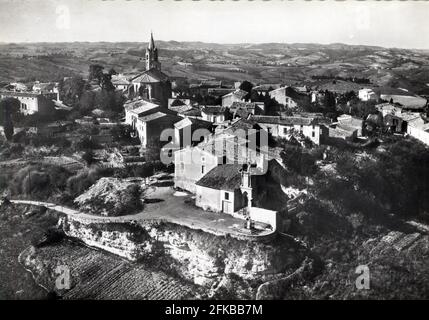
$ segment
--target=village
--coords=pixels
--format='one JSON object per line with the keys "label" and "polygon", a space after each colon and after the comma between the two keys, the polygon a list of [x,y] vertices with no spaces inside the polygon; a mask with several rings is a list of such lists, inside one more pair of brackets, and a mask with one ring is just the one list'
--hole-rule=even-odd
{"label": "village", "polygon": [[[141,248],[125,241],[125,245],[109,240],[105,235],[128,225],[164,222],[204,232],[216,237],[230,237],[242,241],[252,241],[270,244],[280,237],[287,237],[302,247],[302,239],[293,235],[295,219],[303,219],[318,196],[311,190],[323,191],[316,172],[341,181],[349,179],[345,161],[341,162],[341,150],[353,151],[358,167],[360,157],[372,161],[371,151],[375,148],[382,154],[390,141],[408,141],[424,149],[429,145],[428,99],[404,89],[369,85],[363,81],[358,91],[335,90],[344,80],[332,80],[330,89],[301,83],[252,83],[248,81],[227,82],[213,78],[191,83],[180,77],[171,77],[163,72],[156,42],[151,34],[143,59],[145,70],[138,74],[124,74],[112,69],[106,72],[101,64],[90,65],[87,79],[65,78],[60,82],[8,83],[0,89],[0,105],[2,114],[0,155],[2,204],[24,205],[55,211],[64,215],[62,222],[67,236],[134,261],[138,260]],[[88,225],[97,224],[111,225],[99,237],[89,236]],[[195,284],[205,286],[211,277],[192,274]],[[185,248],[180,232],[171,245]],[[425,226],[416,220],[411,222],[425,232]],[[35,209],[25,214],[38,214]]]}

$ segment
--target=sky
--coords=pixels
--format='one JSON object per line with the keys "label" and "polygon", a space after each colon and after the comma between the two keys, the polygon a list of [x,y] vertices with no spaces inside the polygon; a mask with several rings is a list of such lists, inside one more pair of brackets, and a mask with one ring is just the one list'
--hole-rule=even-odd
{"label": "sky", "polygon": [[264,43],[268,42],[291,43],[338,43],[370,45],[404,48],[429,49],[429,1],[333,1],[276,0],[268,1],[257,0],[251,1],[244,0],[238,1],[229,0],[221,1],[203,0],[199,1],[147,0],[0,0],[0,42],[25,42],[118,41],[147,42],[152,29],[155,40],[196,41],[223,43]]}

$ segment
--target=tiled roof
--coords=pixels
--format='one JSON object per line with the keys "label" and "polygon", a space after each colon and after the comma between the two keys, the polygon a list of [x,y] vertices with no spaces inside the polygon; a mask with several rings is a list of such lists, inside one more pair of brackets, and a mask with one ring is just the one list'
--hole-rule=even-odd
{"label": "tiled roof", "polygon": [[316,124],[316,119],[308,117],[291,116],[287,117],[273,116],[266,116],[252,115],[250,119],[255,121],[258,123],[276,124],[289,126],[290,125],[309,125]]}
{"label": "tiled roof", "polygon": [[179,113],[184,116],[190,116],[188,117],[197,116],[195,117],[201,116],[201,110],[200,110],[196,108],[191,108],[190,110],[182,111],[176,111]]}
{"label": "tiled roof", "polygon": [[53,90],[56,86],[57,84],[53,82],[50,82],[46,83],[36,83],[32,86],[37,90],[44,91],[48,91]]}
{"label": "tiled roof", "polygon": [[215,106],[204,106],[201,111],[207,114],[220,113],[222,113],[226,111],[226,107],[219,105]]}
{"label": "tiled roof", "polygon": [[199,119],[191,118],[185,118],[177,122],[173,125],[178,129],[181,129],[188,126],[193,125],[197,126],[199,128],[208,128],[212,127],[212,123],[211,122]]}
{"label": "tiled roof", "polygon": [[148,122],[164,117],[168,115],[162,112],[156,112],[142,117],[140,117],[138,119],[143,122]]}
{"label": "tiled roof", "polygon": [[223,97],[231,96],[235,96],[239,98],[239,99],[243,99],[247,94],[248,96],[248,92],[245,91],[240,89],[238,89],[225,95]]}
{"label": "tiled roof", "polygon": [[125,75],[120,74],[118,75],[112,75],[112,76],[111,80],[112,84],[117,85],[128,85],[130,82]]}
{"label": "tiled roof", "polygon": [[185,112],[193,109],[192,106],[188,105],[181,105],[179,106],[170,106],[169,109],[170,110],[174,111],[178,113],[183,113]]}
{"label": "tiled roof", "polygon": [[225,132],[230,132],[232,133],[236,131],[237,130],[245,130],[254,129],[257,125],[255,121],[252,120],[254,119],[238,119],[231,123],[231,125],[225,129]]}
{"label": "tiled roof", "polygon": [[38,97],[43,95],[39,93],[29,92],[22,92],[4,91],[0,91],[0,95],[2,95],[12,97]]}
{"label": "tiled roof", "polygon": [[232,92],[236,90],[235,89],[225,88],[210,88],[208,89],[208,93],[209,95],[218,96],[222,96],[224,95]]}
{"label": "tiled roof", "polygon": [[252,88],[252,90],[259,91],[267,91],[271,88],[272,89],[277,89],[281,87],[281,85],[279,84],[263,84],[256,86]]}
{"label": "tiled roof", "polygon": [[167,75],[157,69],[153,68],[149,70],[148,70],[137,76],[131,79],[131,82],[136,83],[154,83],[167,81],[169,79]]}
{"label": "tiled roof", "polygon": [[197,185],[214,189],[218,190],[222,190],[233,191],[236,189],[240,188],[241,182],[241,175],[240,170],[242,169],[242,165],[236,164],[224,164],[216,167],[211,170],[196,183]]}
{"label": "tiled roof", "polygon": [[124,104],[125,109],[138,115],[153,109],[155,109],[159,107],[159,105],[153,103],[148,101],[141,98],[138,99],[129,101]]}

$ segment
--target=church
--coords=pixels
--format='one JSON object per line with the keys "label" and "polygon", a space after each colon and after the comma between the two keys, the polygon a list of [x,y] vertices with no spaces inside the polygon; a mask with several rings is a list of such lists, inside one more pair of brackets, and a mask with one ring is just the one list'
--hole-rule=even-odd
{"label": "church", "polygon": [[139,96],[163,107],[167,107],[169,98],[171,98],[172,92],[171,83],[168,76],[161,71],[161,64],[158,57],[158,49],[155,44],[152,33],[145,55],[146,65],[145,71],[131,79],[131,83],[129,89],[129,96]]}

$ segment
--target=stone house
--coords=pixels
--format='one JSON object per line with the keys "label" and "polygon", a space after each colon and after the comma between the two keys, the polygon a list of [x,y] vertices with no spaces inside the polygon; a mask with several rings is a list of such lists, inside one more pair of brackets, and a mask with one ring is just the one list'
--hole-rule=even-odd
{"label": "stone house", "polygon": [[25,115],[29,115],[37,113],[43,114],[47,114],[51,113],[54,109],[55,105],[53,101],[57,99],[57,94],[52,92],[43,94],[35,92],[24,92],[4,91],[0,91],[0,99],[9,98],[13,98],[19,100],[20,104],[20,112]]}
{"label": "stone house", "polygon": [[271,98],[276,100],[279,104],[283,105],[286,109],[295,109],[301,106],[308,105],[310,104],[311,99],[310,95],[299,93],[295,91],[292,87],[280,87],[280,88],[270,91],[269,94]]}
{"label": "stone house", "polygon": [[160,105],[153,103],[142,98],[137,98],[132,100],[127,101],[124,105],[125,113],[125,123],[129,125],[135,130],[138,118],[153,113],[164,110]]}
{"label": "stone house", "polygon": [[[161,141],[161,133],[167,129],[171,129],[171,133],[173,132],[174,124],[182,119],[180,117],[172,114],[168,114],[163,112],[158,111],[158,112],[148,114],[148,115],[138,117],[137,121],[135,125],[136,130],[141,143],[141,148],[146,148],[149,146],[159,145],[163,145],[167,144],[167,141]],[[171,141],[174,139],[173,134],[169,135]]]}
{"label": "stone house", "polygon": [[227,94],[222,97],[222,106],[225,107],[229,107],[235,102],[244,102],[244,99],[248,94],[249,93],[243,90],[239,89]]}
{"label": "stone house", "polygon": [[201,116],[203,120],[212,122],[213,123],[220,123],[226,120],[227,120],[229,113],[227,108],[219,105],[220,106],[205,106],[201,108]]}
{"label": "stone house", "polygon": [[258,116],[256,115],[249,118],[254,121],[264,129],[273,137],[288,138],[296,133],[300,133],[311,140],[311,141],[317,145],[321,144],[320,143],[321,137],[323,132],[320,127],[320,120],[316,118],[297,116],[282,117],[278,116]]}
{"label": "stone house", "polygon": [[196,205],[206,210],[231,214],[248,205],[248,197],[246,191],[242,192],[242,165],[236,164],[225,164],[217,166],[212,169],[198,181],[196,183]]}
{"label": "stone house", "polygon": [[203,141],[205,137],[211,134],[213,130],[213,125],[211,122],[199,119],[193,118],[185,118],[174,124],[175,136],[174,140],[177,147],[181,149],[188,146],[194,145]]}
{"label": "stone house", "polygon": [[[211,170],[196,183],[196,200],[195,204],[205,210],[229,214],[244,219],[249,218],[252,220],[268,224],[275,230],[279,224],[279,211],[286,209],[287,196],[282,192],[274,194],[269,191],[268,199],[263,190],[267,189],[267,181],[275,177],[278,169],[284,170],[276,160],[270,160],[267,165],[267,170],[262,172],[257,166],[248,164],[226,164],[215,167]],[[273,190],[277,190],[281,189],[280,184],[276,183]],[[272,208],[267,209],[266,205],[270,203]]]}
{"label": "stone house", "polygon": [[233,119],[238,118],[242,118],[246,119],[251,115],[263,115],[264,113],[264,103],[252,102],[232,102],[234,103],[230,106],[229,110],[232,115]]}

